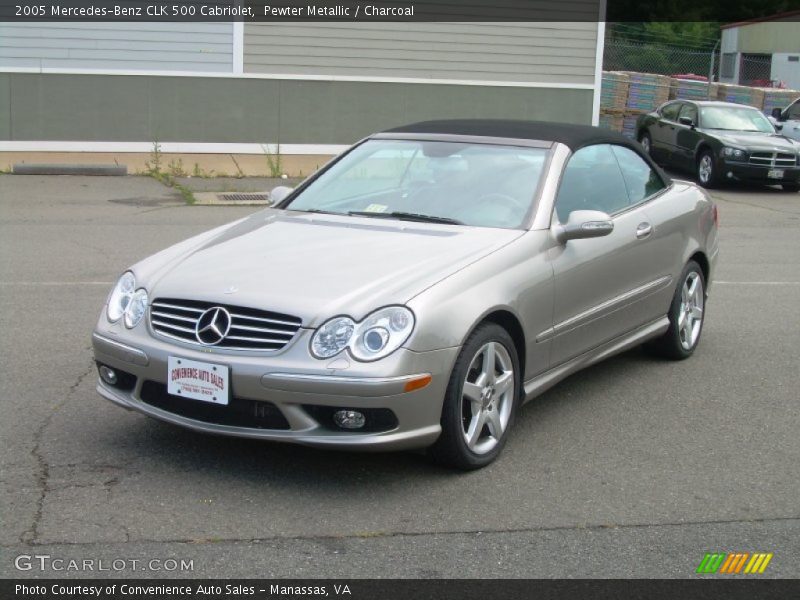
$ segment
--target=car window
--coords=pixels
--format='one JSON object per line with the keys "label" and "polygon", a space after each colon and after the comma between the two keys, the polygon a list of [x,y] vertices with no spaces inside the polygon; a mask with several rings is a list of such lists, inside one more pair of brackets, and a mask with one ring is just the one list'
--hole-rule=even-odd
{"label": "car window", "polygon": [[800,100],[794,102],[788,109],[786,113],[787,120],[800,120]]}
{"label": "car window", "polygon": [[586,147],[578,150],[570,159],[563,173],[555,205],[556,213],[560,222],[564,223],[568,220],[570,213],[576,210],[597,210],[612,214],[624,209],[630,204],[628,192],[617,160],[609,144],[600,144]]}
{"label": "car window", "polygon": [[681,107],[681,103],[671,103],[662,107],[661,111],[660,111],[662,118],[673,121],[677,121],[679,111]]}
{"label": "car window", "polygon": [[620,146],[613,146],[612,150],[618,161],[630,200],[632,204],[637,204],[665,188],[665,183],[655,170],[633,150]]}
{"label": "car window", "polygon": [[698,112],[696,106],[689,104],[684,104],[681,109],[679,114],[679,118],[686,117],[690,118],[697,125]]}

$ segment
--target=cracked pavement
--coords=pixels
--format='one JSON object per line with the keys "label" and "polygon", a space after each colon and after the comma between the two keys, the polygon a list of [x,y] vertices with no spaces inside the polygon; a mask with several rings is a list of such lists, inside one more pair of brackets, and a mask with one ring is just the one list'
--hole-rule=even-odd
{"label": "cracked pavement", "polygon": [[[722,249],[701,346],[691,361],[664,363],[633,350],[572,377],[524,408],[502,459],[487,469],[469,475],[444,471],[417,454],[352,454],[208,436],[182,430],[118,408],[97,396],[89,336],[109,289],[120,272],[140,258],[191,235],[253,212],[248,207],[188,207],[169,189],[148,178],[0,176],[0,358],[3,452],[0,459],[0,576],[383,577],[690,577],[705,551],[774,551],[767,576],[800,577],[800,459],[797,350],[800,332],[800,195],[756,188],[719,190]],[[41,553],[66,559],[192,559],[193,571],[58,572],[14,569],[14,556]]]}

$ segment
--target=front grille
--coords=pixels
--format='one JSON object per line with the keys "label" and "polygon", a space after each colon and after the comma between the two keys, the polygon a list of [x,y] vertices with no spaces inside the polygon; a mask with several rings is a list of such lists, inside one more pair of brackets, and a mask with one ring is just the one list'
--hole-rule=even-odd
{"label": "front grille", "polygon": [[240,427],[263,429],[286,430],[290,429],[289,423],[277,407],[269,402],[233,397],[227,406],[189,399],[169,394],[165,384],[152,381],[145,381],[142,386],[140,397],[143,402],[149,405],[183,417],[208,423]]}
{"label": "front grille", "polygon": [[752,164],[762,166],[775,167],[779,168],[784,167],[794,167],[797,162],[797,158],[794,154],[786,153],[760,152],[754,152],[750,154],[749,161]]}
{"label": "front grille", "polygon": [[153,329],[159,335],[193,344],[202,345],[196,337],[196,324],[206,310],[217,307],[225,308],[231,316],[231,324],[229,332],[223,340],[214,347],[234,350],[275,351],[283,349],[297,333],[302,323],[299,317],[257,309],[190,300],[160,298],[153,301],[150,308],[150,322]]}

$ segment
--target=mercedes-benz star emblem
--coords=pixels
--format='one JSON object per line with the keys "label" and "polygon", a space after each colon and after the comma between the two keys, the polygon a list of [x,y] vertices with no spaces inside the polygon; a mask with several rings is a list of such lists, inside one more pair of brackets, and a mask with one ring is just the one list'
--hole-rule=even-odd
{"label": "mercedes-benz star emblem", "polygon": [[231,325],[231,318],[230,314],[225,308],[219,307],[214,307],[207,310],[202,314],[197,322],[195,329],[196,338],[201,344],[208,345],[216,345],[223,341],[230,329]]}

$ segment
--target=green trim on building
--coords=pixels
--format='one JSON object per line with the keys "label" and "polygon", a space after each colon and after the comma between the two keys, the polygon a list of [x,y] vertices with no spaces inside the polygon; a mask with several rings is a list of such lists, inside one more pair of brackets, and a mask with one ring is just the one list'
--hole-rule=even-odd
{"label": "green trim on building", "polygon": [[437,118],[519,118],[584,123],[591,123],[593,89],[575,89],[268,79],[148,76],[0,73],[0,139],[10,141],[153,141],[222,143],[349,144],[372,132],[415,121]]}

